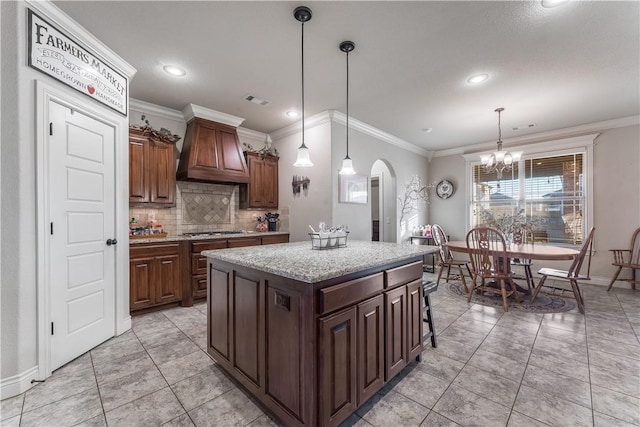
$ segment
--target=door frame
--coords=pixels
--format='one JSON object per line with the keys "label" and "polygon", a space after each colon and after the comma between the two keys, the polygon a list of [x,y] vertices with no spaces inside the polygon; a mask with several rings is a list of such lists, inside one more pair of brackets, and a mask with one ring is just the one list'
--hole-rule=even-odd
{"label": "door frame", "polygon": [[379,242],[385,242],[384,237],[384,178],[384,174],[380,173],[371,175],[371,179],[377,179],[378,183],[378,204],[379,228]]}
{"label": "door frame", "polygon": [[49,119],[48,106],[51,101],[69,108],[75,109],[90,117],[114,128],[115,146],[115,235],[119,243],[115,248],[115,296],[114,300],[115,320],[114,331],[117,336],[131,328],[131,318],[129,312],[129,281],[128,266],[129,252],[128,229],[128,118],[101,107],[83,95],[64,88],[57,87],[39,80],[35,80],[36,108],[35,126],[36,136],[36,281],[37,345],[38,379],[43,380],[51,375],[51,343],[49,326],[51,321],[50,305],[51,299],[49,281],[50,276],[49,241],[49,205],[46,191],[47,187],[46,182],[49,173],[48,166],[49,152],[46,144]]}

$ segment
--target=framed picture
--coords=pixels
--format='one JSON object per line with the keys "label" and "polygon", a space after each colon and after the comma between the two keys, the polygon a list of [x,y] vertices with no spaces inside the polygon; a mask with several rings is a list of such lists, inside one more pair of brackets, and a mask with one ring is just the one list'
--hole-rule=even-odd
{"label": "framed picture", "polygon": [[359,175],[339,175],[339,203],[366,204],[368,203],[368,176],[364,175]]}

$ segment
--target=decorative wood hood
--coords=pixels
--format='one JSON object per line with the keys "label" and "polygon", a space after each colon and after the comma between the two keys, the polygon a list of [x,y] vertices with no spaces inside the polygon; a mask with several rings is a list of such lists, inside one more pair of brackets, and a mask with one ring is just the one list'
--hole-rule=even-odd
{"label": "decorative wood hood", "polygon": [[239,140],[236,128],[244,119],[189,104],[182,112],[188,123],[182,151],[176,176],[177,180],[227,184],[248,183],[249,179],[249,174],[247,166]]}

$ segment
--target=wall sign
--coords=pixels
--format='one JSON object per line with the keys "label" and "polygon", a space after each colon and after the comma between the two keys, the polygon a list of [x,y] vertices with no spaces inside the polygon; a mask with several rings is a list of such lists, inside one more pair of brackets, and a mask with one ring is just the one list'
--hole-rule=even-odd
{"label": "wall sign", "polygon": [[30,9],[28,14],[29,24],[29,66],[38,70],[60,81],[126,116],[128,112],[128,79],[102,60],[92,54],[85,48],[68,37],[50,23],[43,19]]}

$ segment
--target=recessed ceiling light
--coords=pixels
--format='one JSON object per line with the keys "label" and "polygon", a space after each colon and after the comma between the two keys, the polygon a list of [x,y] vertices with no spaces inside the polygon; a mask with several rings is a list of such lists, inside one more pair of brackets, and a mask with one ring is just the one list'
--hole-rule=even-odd
{"label": "recessed ceiling light", "polygon": [[542,0],[541,3],[543,7],[548,8],[553,8],[559,6],[568,2],[568,0]]}
{"label": "recessed ceiling light", "polygon": [[467,83],[472,84],[477,84],[481,83],[485,81],[489,78],[489,74],[483,73],[481,74],[473,75],[467,79]]}
{"label": "recessed ceiling light", "polygon": [[295,111],[287,111],[285,114],[289,117],[294,118],[298,117],[300,114],[299,112]]}
{"label": "recessed ceiling light", "polygon": [[186,71],[183,69],[179,67],[172,65],[164,65],[163,70],[167,73],[176,76],[182,76],[186,75]]}
{"label": "recessed ceiling light", "polygon": [[433,130],[433,128],[425,128],[421,129],[423,131],[421,132],[427,133],[431,133]]}

